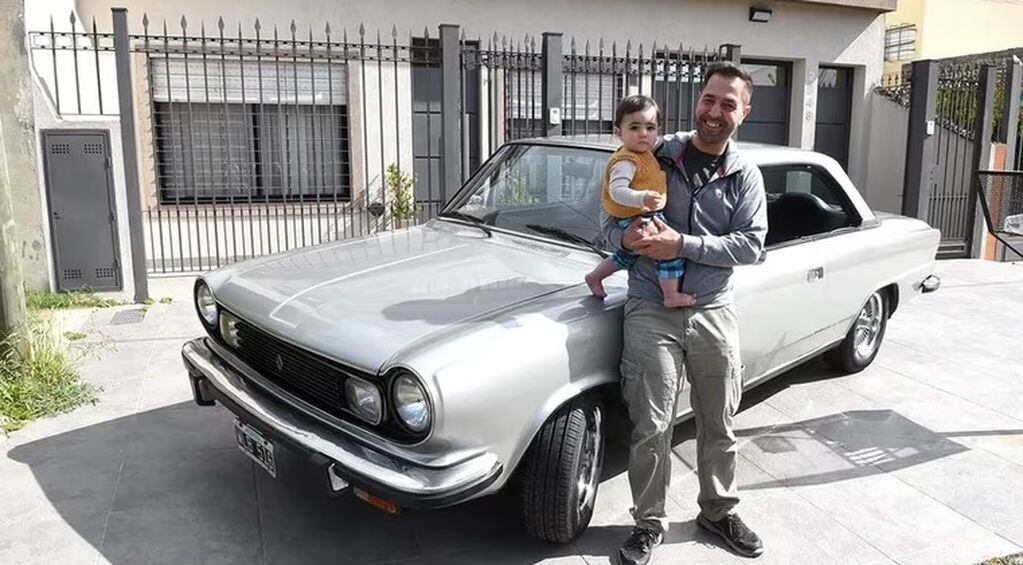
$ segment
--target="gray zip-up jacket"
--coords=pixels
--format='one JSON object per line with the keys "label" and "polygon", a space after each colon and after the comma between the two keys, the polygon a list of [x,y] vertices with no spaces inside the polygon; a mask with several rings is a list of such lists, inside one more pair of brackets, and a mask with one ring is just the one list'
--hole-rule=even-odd
{"label": "gray zip-up jacket", "polygon": [[[734,266],[757,262],[763,250],[767,229],[767,211],[764,184],[760,169],[738,153],[734,142],[729,142],[720,168],[706,185],[694,191],[682,163],[692,133],[680,132],[664,136],[654,151],[668,179],[667,203],[663,211],[667,224],[682,235],[683,241],[680,256],[686,260],[681,291],[695,295],[698,307],[716,307],[733,302],[731,277]],[[653,261],[641,256],[629,273],[628,296],[658,302],[663,300]],[[602,219],[604,236],[615,249],[620,249],[623,232],[614,218],[604,213]]]}

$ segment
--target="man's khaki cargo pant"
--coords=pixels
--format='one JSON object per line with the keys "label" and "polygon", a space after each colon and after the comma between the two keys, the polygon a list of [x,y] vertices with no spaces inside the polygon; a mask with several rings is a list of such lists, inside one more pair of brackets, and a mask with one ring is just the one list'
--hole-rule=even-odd
{"label": "man's khaki cargo pant", "polygon": [[670,479],[672,424],[683,379],[689,380],[691,404],[697,429],[697,470],[700,488],[698,500],[702,513],[711,520],[720,520],[739,503],[735,479],[737,447],[731,424],[741,398],[741,366],[736,316],[732,305],[710,308],[665,308],[658,303],[629,297],[625,305],[624,344],[621,367],[623,396],[633,425],[628,473],[634,504],[632,514],[637,525],[667,530],[665,502]]}

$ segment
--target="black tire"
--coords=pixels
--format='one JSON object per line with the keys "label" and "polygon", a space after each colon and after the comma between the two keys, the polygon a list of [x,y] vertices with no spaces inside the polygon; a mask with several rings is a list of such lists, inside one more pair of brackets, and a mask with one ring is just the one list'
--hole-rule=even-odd
{"label": "black tire", "polygon": [[[595,398],[575,398],[553,415],[540,429],[526,456],[522,484],[522,509],[525,528],[533,536],[543,540],[563,544],[571,542],[583,532],[590,522],[600,478],[604,446],[604,422],[602,405]],[[584,478],[588,488],[579,488],[580,478]]]}
{"label": "black tire", "polygon": [[872,294],[861,309],[847,335],[837,347],[826,352],[823,357],[827,364],[834,369],[849,374],[859,372],[869,366],[876,356],[883,340],[889,315],[889,302],[886,292],[879,290]]}

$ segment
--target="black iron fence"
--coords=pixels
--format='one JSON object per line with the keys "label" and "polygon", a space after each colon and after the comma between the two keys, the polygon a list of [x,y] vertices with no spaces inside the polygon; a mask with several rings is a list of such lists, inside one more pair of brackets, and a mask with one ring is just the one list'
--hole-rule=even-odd
{"label": "black iron fence", "polygon": [[[199,272],[251,257],[413,225],[434,217],[462,182],[504,142],[525,137],[611,133],[614,107],[622,95],[648,93],[660,102],[665,130],[691,128],[694,102],[706,63],[725,57],[738,58],[738,46],[723,46],[720,53],[677,46],[562,42],[561,36],[468,38],[455,26],[442,26],[437,34],[334,29],[328,24],[319,30],[262,25],[258,19],[250,26],[180,20],[155,22],[143,15],[139,33],[127,34],[124,46],[92,20],[86,30],[73,15],[63,24],[28,33],[34,68],[57,116],[119,116],[118,85],[130,84],[137,123],[127,124],[139,137],[138,171],[127,161],[123,175],[140,178],[141,236],[132,244],[143,246],[148,273]],[[131,53],[131,67],[115,64],[118,48]]]}
{"label": "black iron fence", "polygon": [[1004,247],[1005,258],[1012,260],[1023,259],[1023,171],[1002,171],[983,170],[975,172],[981,206],[989,231]]}
{"label": "black iron fence", "polygon": [[992,151],[1005,151],[1004,166],[1009,169],[1023,167],[1023,148],[1018,141],[1023,131],[1023,120],[1020,116],[1019,63],[1011,58],[972,56],[945,60],[919,62],[899,73],[885,76],[875,92],[909,109],[910,137],[907,149],[907,180],[903,212],[923,218],[943,232],[939,256],[956,257],[975,255],[978,247],[976,221],[977,216],[974,171],[987,168],[999,156]]}

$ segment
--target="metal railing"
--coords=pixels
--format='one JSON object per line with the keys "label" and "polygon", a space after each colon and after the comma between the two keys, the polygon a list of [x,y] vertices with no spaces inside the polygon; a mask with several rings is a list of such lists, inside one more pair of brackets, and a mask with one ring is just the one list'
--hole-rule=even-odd
{"label": "metal railing", "polygon": [[980,170],[975,175],[981,205],[989,233],[1005,246],[1006,250],[1023,259],[1023,171],[1002,171]]}
{"label": "metal railing", "polygon": [[[75,16],[28,34],[33,66],[57,116],[118,116],[138,137],[142,152],[114,172],[139,179],[141,234],[132,231],[132,248],[144,247],[148,273],[200,272],[248,258],[409,226],[432,218],[482,162],[507,141],[536,136],[611,133],[614,107],[623,95],[647,92],[661,103],[664,130],[692,128],[692,109],[706,63],[723,57],[720,53],[677,46],[575,42],[562,47],[561,36],[467,38],[456,26],[442,26],[437,34],[424,29],[421,34],[340,29],[262,26],[258,19],[249,26],[187,21],[152,21],[144,14],[137,32],[129,34],[123,10],[117,34],[104,31],[93,20],[86,30]],[[117,90],[129,84],[136,124],[126,124]],[[132,54],[131,64],[117,65],[114,53]],[[560,119],[552,119],[551,108],[559,109]]]}

